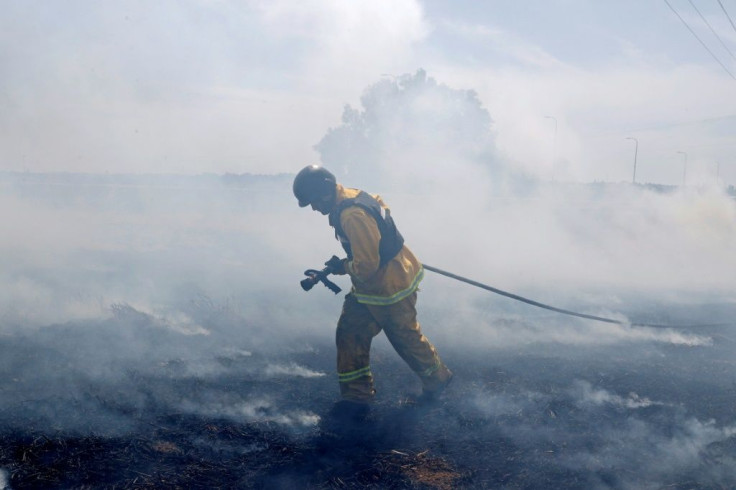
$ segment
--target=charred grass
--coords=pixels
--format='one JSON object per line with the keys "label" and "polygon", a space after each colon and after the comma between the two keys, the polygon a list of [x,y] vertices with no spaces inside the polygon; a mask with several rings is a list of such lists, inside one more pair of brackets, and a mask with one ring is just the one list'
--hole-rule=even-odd
{"label": "charred grass", "polygon": [[[225,356],[218,364],[227,368],[215,376],[185,375],[188,360],[175,360],[150,371],[132,369],[109,383],[88,380],[66,395],[40,385],[38,376],[15,382],[26,387],[5,388],[0,431],[0,483],[4,473],[9,488],[364,488],[389,489],[518,488],[730,488],[736,485],[736,431],[734,427],[735,375],[727,344],[704,349],[660,348],[612,357],[603,351],[580,357],[568,353],[490,352],[483,349],[445,352],[445,359],[458,376],[443,401],[430,405],[415,405],[408,397],[419,389],[415,378],[389,348],[377,346],[373,365],[379,396],[368,417],[359,424],[336,424],[329,414],[338,392],[332,372],[334,347],[327,345],[283,355],[279,363],[310,369],[265,376],[263,367],[275,358]],[[250,400],[262,402],[237,409],[233,408]]]}

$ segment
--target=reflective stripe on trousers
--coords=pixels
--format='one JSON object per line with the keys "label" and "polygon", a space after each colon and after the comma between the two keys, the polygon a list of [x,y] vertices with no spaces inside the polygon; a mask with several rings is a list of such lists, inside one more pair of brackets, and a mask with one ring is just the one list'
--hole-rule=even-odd
{"label": "reflective stripe on trousers", "polygon": [[361,377],[366,376],[373,376],[370,370],[370,366],[366,366],[357,370],[345,373],[338,373],[338,378],[340,383],[345,383],[353,381]]}
{"label": "reflective stripe on trousers", "polygon": [[416,318],[416,303],[417,295],[416,291],[403,300],[390,305],[378,306],[359,303],[353,294],[348,294],[345,298],[336,333],[337,355],[337,368],[340,390],[343,398],[354,401],[367,402],[371,401],[375,394],[372,374],[370,370],[370,350],[372,339],[383,330],[391,344],[400,356],[420,378],[425,389],[431,389],[443,381],[442,374],[446,369],[434,347],[422,333]]}

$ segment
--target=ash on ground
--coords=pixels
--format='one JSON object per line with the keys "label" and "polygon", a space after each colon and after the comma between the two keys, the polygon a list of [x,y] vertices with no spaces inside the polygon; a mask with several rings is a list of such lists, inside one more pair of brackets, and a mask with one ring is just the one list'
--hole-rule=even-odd
{"label": "ash on ground", "polygon": [[[104,322],[55,325],[29,333],[6,334],[0,343],[0,365],[5,376],[0,392],[0,488],[581,488],[727,488],[736,486],[736,360],[727,328],[712,327],[696,333],[711,342],[669,343],[658,340],[632,343],[630,348],[593,346],[580,348],[551,343],[504,349],[487,346],[440,349],[457,376],[443,399],[432,405],[415,405],[410,398],[419,391],[418,381],[381,336],[374,342],[373,367],[379,396],[365,421],[355,425],[335,424],[330,411],[338,398],[333,345],[298,339],[287,347],[235,345],[217,341],[217,336],[183,335],[120,307],[117,316]],[[132,359],[129,354],[132,341],[148,346]]]}

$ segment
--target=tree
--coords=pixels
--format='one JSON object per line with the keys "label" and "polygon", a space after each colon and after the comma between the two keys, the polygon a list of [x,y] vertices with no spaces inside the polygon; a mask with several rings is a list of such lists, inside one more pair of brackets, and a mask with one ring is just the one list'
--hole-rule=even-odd
{"label": "tree", "polygon": [[421,69],[413,75],[404,75],[390,80],[385,78],[367,88],[361,98],[362,110],[346,105],[340,126],[330,129],[315,147],[320,154],[322,163],[351,184],[365,186],[383,186],[409,180],[421,184],[422,180],[435,181],[468,169],[463,166],[483,167],[485,171],[494,169],[494,140],[491,131],[492,120],[487,110],[483,108],[476,93],[471,90],[457,90],[438,83]]}

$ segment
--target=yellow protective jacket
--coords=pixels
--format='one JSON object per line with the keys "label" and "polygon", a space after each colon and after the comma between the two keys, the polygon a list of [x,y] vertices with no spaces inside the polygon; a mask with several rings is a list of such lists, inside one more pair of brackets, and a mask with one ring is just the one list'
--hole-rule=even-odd
{"label": "yellow protective jacket", "polygon": [[[352,291],[358,302],[371,305],[389,305],[399,302],[416,291],[423,276],[423,266],[405,244],[398,253],[383,266],[380,266],[379,245],[381,237],[376,221],[366,210],[358,206],[348,206],[339,216],[341,226],[345,235],[349,242],[352,253],[352,260],[347,261],[345,268],[351,279],[353,286]],[[346,199],[354,198],[362,191],[337,184],[336,206]],[[373,195],[383,209],[389,209],[378,195]]]}

